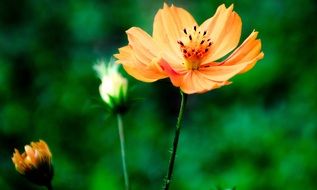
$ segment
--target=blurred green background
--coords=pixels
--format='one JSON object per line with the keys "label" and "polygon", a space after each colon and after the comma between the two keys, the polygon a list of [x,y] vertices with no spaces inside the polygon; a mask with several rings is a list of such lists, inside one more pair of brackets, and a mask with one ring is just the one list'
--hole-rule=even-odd
{"label": "blurred green background", "polygon": [[[100,82],[92,68],[96,60],[102,58],[109,59],[119,48],[127,43],[125,32],[129,27],[138,26],[151,33],[152,24],[155,13],[163,5],[163,1],[131,0],[103,1],[99,0],[83,1],[72,0],[58,1],[49,0],[37,1],[1,0],[0,5],[0,190],[17,190],[42,189],[29,183],[15,171],[11,158],[14,148],[22,151],[25,144],[42,139],[48,143],[51,149],[55,170],[54,189],[77,190],[123,189],[123,180],[116,118],[108,115],[99,95],[98,88]],[[317,170],[317,89],[316,85],[317,63],[316,27],[317,7],[316,0],[275,0],[257,1],[240,0],[238,1],[224,1],[227,6],[233,3],[243,22],[242,42],[255,29],[260,32],[258,37],[262,40],[265,57],[251,72],[234,77],[232,85],[202,94],[189,96],[178,152],[172,190],[213,190],[216,186],[227,187],[236,186],[238,190],[311,190],[316,188]],[[122,71],[129,80],[131,96],[135,101],[132,108],[124,117],[126,140],[127,164],[133,190],[160,189],[166,172],[180,99],[178,91],[167,79],[150,84],[142,83],[128,76]],[[167,1],[183,7],[192,13],[199,23],[213,15],[217,7],[224,2],[208,0],[200,1],[176,1]]]}

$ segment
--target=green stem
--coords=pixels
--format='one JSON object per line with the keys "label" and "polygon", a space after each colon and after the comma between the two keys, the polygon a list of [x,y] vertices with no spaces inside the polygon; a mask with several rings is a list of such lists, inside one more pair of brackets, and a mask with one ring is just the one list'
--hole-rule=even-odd
{"label": "green stem", "polygon": [[183,118],[183,113],[185,109],[185,105],[187,100],[187,94],[185,94],[181,91],[180,90],[181,96],[181,103],[178,117],[176,127],[175,134],[173,142],[172,152],[169,163],[168,171],[167,175],[163,189],[166,190],[168,190],[171,182],[174,166],[176,155],[179,138],[181,126]]}
{"label": "green stem", "polygon": [[122,162],[123,170],[125,185],[125,189],[128,190],[129,190],[129,181],[128,174],[126,166],[125,155],[125,150],[124,133],[122,119],[121,115],[118,112],[117,116],[118,126],[120,142],[121,148],[121,152]]}

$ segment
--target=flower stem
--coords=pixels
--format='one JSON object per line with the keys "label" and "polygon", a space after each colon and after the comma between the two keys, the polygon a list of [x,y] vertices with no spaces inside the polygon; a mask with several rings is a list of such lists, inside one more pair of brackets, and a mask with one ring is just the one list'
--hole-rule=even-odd
{"label": "flower stem", "polygon": [[122,119],[121,115],[120,114],[119,112],[117,115],[118,126],[119,134],[121,149],[122,164],[124,177],[125,185],[125,189],[128,190],[129,190],[129,181],[128,174],[126,166],[125,155],[125,150],[124,133]]}
{"label": "flower stem", "polygon": [[185,109],[185,105],[187,100],[187,94],[186,94],[181,91],[180,90],[181,96],[181,103],[178,118],[177,120],[175,134],[173,142],[172,152],[169,163],[168,171],[167,175],[163,189],[166,190],[168,190],[171,182],[174,166],[176,155],[178,143],[180,132],[182,122],[183,118],[183,113]]}

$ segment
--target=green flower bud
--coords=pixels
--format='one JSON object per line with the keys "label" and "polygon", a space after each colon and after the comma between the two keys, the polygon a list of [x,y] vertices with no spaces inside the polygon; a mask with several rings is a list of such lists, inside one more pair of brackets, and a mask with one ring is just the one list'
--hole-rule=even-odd
{"label": "green flower bud", "polygon": [[112,60],[106,65],[104,61],[100,60],[94,66],[95,71],[96,71],[98,76],[101,80],[101,83],[99,87],[99,90],[101,97],[106,104],[110,111],[115,112],[123,112],[126,106],[127,99],[127,95],[128,83],[127,79],[122,76],[118,70],[119,66],[119,65],[115,64]]}

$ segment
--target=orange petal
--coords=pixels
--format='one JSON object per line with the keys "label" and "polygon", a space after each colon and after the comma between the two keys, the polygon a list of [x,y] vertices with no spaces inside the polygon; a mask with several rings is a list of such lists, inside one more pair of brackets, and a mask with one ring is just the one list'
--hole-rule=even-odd
{"label": "orange petal", "polygon": [[164,3],[164,7],[158,11],[154,19],[153,30],[153,37],[156,42],[160,43],[160,45],[164,47],[165,50],[172,53],[180,58],[182,57],[181,51],[179,50],[179,46],[177,42],[181,37],[184,28],[191,27],[198,24],[196,22],[189,12],[183,9],[175,6],[169,6]]}
{"label": "orange petal", "polygon": [[229,84],[230,83],[226,81],[222,82],[214,81],[209,79],[198,71],[199,70],[188,70],[184,72],[180,73],[176,72],[167,62],[161,60],[160,64],[169,77],[172,83],[175,87],[180,87],[180,88],[184,93],[189,94],[198,93],[202,93],[210,90],[216,88],[220,87],[224,85]]}
{"label": "orange petal", "polygon": [[133,67],[128,67],[130,66],[123,65],[123,67],[128,74],[132,76],[138,80],[145,82],[153,82],[158,80],[158,78],[154,78],[150,73],[139,70]]}
{"label": "orange petal", "polygon": [[14,154],[13,152],[12,161],[15,163],[13,164],[17,164],[22,160],[23,160],[21,155],[17,149],[16,148]]}
{"label": "orange petal", "polygon": [[241,30],[242,24],[241,19],[237,13],[233,11],[233,4],[227,9],[224,4],[218,7],[218,8],[214,16],[204,22],[201,26],[202,30],[206,30],[208,38],[210,38],[213,43],[211,47],[208,55],[202,64],[217,60],[224,56],[234,49],[238,45],[240,38],[241,34]]}
{"label": "orange petal", "polygon": [[221,82],[222,81],[226,81],[231,78],[235,75],[242,71],[244,69],[245,69],[248,64],[250,64],[251,63],[247,62],[246,63],[234,65],[224,65],[216,66],[212,65],[208,67],[203,67],[199,68],[200,73],[201,71],[201,75],[202,75],[210,80]]}
{"label": "orange petal", "polygon": [[139,80],[146,82],[152,82],[162,78],[166,77],[166,75],[158,64],[159,57],[161,53],[160,54],[160,49],[149,35],[141,29],[136,27],[131,27],[127,32],[129,43],[129,45],[119,49],[119,54],[113,55],[118,59],[117,63],[121,63],[126,71],[132,76]]}
{"label": "orange petal", "polygon": [[149,65],[153,58],[157,57],[160,53],[160,49],[159,48],[153,40],[151,36],[150,36],[145,32],[141,29],[136,27],[133,27],[126,31],[128,38],[129,44],[133,50],[135,54],[135,56],[139,61],[145,65]]}
{"label": "orange petal", "polygon": [[153,58],[151,62],[149,63],[145,63],[141,62],[136,58],[135,53],[130,46],[126,46],[119,49],[119,54],[115,54],[114,57],[118,58],[117,62],[122,64],[125,70],[128,74],[141,81],[148,82],[153,82],[159,79],[167,77],[166,76],[166,75],[158,64],[158,62],[157,58]]}
{"label": "orange petal", "polygon": [[181,86],[180,84],[180,89],[185,93],[187,94],[202,93],[209,91],[213,89],[218,88],[224,85],[228,84],[228,82],[226,81],[222,82],[218,82],[210,80],[203,75],[197,70],[191,70],[183,76]]}
{"label": "orange petal", "polygon": [[183,70],[185,71],[182,73],[177,72],[172,66],[171,68],[171,64],[170,64],[163,59],[161,59],[159,63],[161,67],[168,76],[169,77],[171,81],[174,86],[179,87],[181,83],[182,79],[182,77],[187,71]]}
{"label": "orange petal", "polygon": [[241,73],[245,72],[249,70],[254,66],[256,62],[264,57],[264,53],[262,52],[261,51],[261,42],[258,38],[256,40],[258,32],[254,31],[253,31],[245,41],[221,64],[228,66],[230,65],[234,65],[247,64],[245,68],[239,72]]}
{"label": "orange petal", "polygon": [[127,46],[122,47],[118,49],[119,51],[119,53],[118,54],[114,54],[114,57],[118,59],[117,62],[120,63],[125,64],[125,62],[130,62],[131,60],[132,55],[131,57],[132,50],[131,48],[128,44]]}

